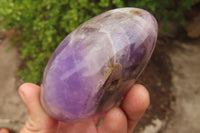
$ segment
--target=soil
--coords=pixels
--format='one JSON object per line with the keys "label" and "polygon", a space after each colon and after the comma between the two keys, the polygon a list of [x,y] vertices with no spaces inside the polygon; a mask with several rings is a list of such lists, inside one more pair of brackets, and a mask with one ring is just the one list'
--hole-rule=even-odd
{"label": "soil", "polygon": [[196,39],[190,39],[185,37],[180,40],[164,37],[159,37],[157,45],[153,55],[147,67],[143,73],[138,81],[146,86],[150,93],[151,104],[150,105],[143,117],[138,124],[134,133],[170,133],[174,132],[181,133],[199,133],[200,131],[199,125],[200,121],[200,107],[198,102],[200,99],[200,92],[199,94],[200,84],[199,80],[200,78],[200,56],[199,52],[200,48],[200,38]]}
{"label": "soil", "polygon": [[161,120],[165,120],[168,116],[169,118],[173,112],[171,108],[171,101],[172,101],[176,100],[171,91],[172,82],[171,81],[172,77],[171,73],[172,67],[171,61],[168,55],[167,55],[171,42],[172,41],[168,38],[159,36],[157,43],[157,45],[149,63],[144,71],[138,80],[137,83],[143,84],[148,90],[150,94],[150,99],[151,103],[143,117],[138,124],[134,132],[136,133],[143,130],[145,126],[152,124],[152,120],[157,118]]}

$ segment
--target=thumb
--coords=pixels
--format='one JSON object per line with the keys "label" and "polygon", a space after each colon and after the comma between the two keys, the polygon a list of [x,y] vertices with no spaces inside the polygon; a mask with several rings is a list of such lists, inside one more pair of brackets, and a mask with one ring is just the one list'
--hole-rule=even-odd
{"label": "thumb", "polygon": [[9,133],[9,131],[7,129],[3,128],[1,130],[0,128],[0,133]]}
{"label": "thumb", "polygon": [[34,84],[30,83],[26,83],[22,85],[21,85],[19,89],[19,92],[20,96],[26,105],[27,107],[29,118],[25,125],[26,126],[22,129],[21,133],[25,133],[30,132],[30,133],[34,132],[35,133],[43,131],[44,133],[48,132],[49,133],[54,132],[55,128],[57,125],[57,121],[56,121],[47,114],[46,113],[42,107],[40,101],[40,94],[41,88],[38,86]]}

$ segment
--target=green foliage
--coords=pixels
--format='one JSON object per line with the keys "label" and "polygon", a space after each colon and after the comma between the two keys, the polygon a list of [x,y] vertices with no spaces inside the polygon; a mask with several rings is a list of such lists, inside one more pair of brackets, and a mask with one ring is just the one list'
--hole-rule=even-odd
{"label": "green foliage", "polygon": [[142,8],[152,12],[156,17],[159,20],[164,22],[165,24],[169,22],[169,21],[176,22],[180,25],[183,26],[185,23],[185,18],[184,13],[191,8],[193,4],[194,4],[196,0],[133,0],[127,0],[126,4],[130,6]]}
{"label": "green foliage", "polygon": [[173,20],[177,20],[181,24],[185,24],[184,16],[184,12],[190,8],[194,2],[194,0],[181,0],[183,1],[169,0],[166,1],[162,0],[108,0],[42,0],[38,1],[34,0],[0,0],[0,19],[3,23],[3,28],[8,29],[12,28],[19,32],[14,38],[14,44],[20,44],[21,56],[24,62],[22,69],[18,73],[25,81],[38,83],[41,79],[42,74],[45,66],[52,53],[61,41],[73,30],[81,23],[98,14],[113,8],[117,8],[126,6],[133,7],[139,7],[148,10],[154,14],[159,20],[163,20],[167,23],[169,21]]}

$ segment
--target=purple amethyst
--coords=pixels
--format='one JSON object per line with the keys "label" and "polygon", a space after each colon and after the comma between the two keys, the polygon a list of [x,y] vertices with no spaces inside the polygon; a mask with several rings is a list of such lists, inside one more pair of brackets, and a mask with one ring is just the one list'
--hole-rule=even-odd
{"label": "purple amethyst", "polygon": [[155,46],[157,37],[157,23],[155,19],[151,14],[144,10],[136,8],[120,8],[105,12],[93,18],[81,25],[64,39],[52,56],[46,67],[43,78],[41,101],[44,108],[47,112],[50,115],[55,119],[67,122],[72,122],[81,121],[90,118],[99,114],[105,112],[115,105],[115,103],[121,99],[134,83],[143,70],[149,60]]}

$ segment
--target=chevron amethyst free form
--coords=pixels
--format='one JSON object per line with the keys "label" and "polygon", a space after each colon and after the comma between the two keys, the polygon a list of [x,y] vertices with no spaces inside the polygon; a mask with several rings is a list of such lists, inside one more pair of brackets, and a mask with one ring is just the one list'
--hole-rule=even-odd
{"label": "chevron amethyst free form", "polygon": [[43,78],[41,101],[44,108],[49,115],[58,120],[69,122],[75,122],[84,120],[105,112],[115,105],[115,103],[123,97],[133,84],[143,70],[149,60],[155,46],[157,37],[157,23],[155,19],[151,14],[144,10],[136,8],[120,8],[105,12],[93,18],[81,25],[64,39],[53,54],[46,67]]}

